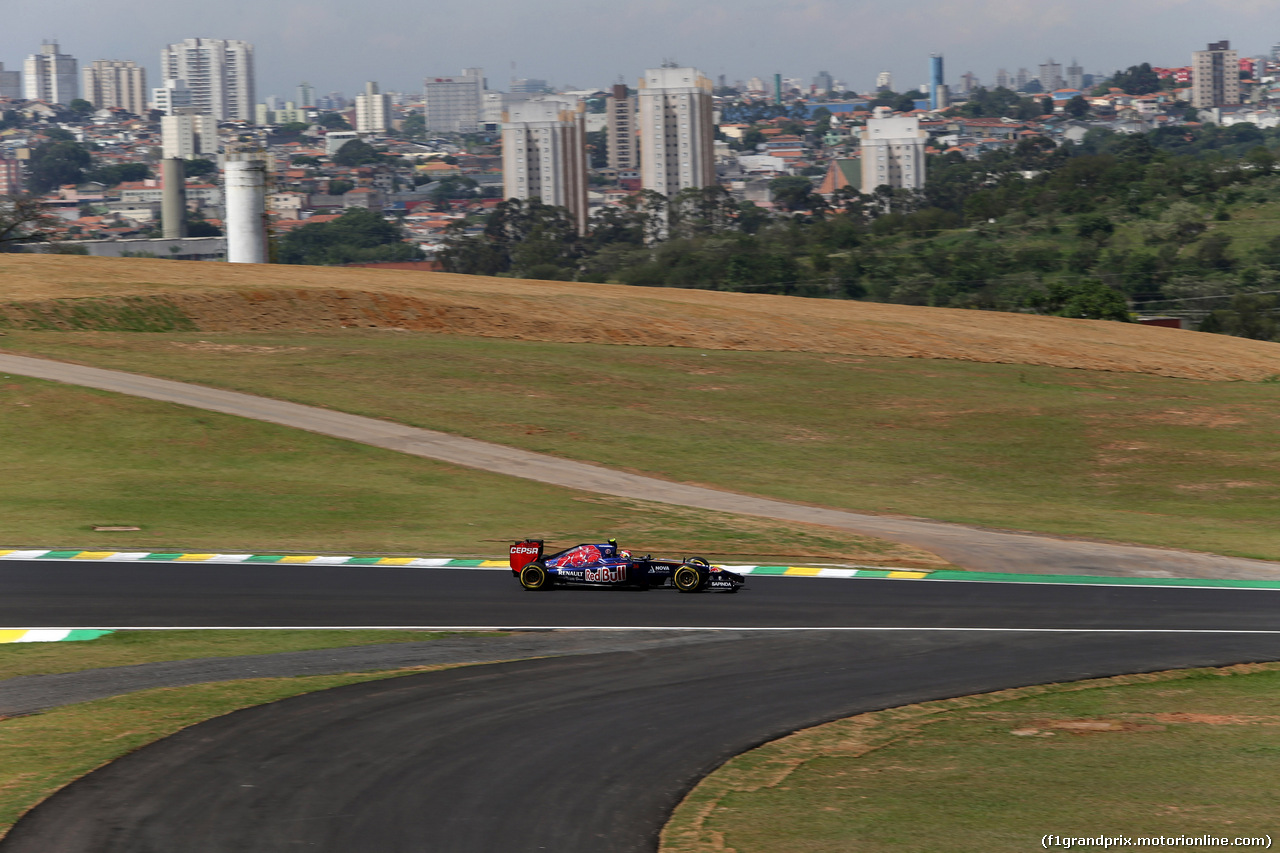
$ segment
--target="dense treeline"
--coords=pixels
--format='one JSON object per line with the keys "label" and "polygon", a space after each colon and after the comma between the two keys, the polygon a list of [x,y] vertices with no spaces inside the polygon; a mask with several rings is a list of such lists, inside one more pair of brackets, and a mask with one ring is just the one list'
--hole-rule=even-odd
{"label": "dense treeline", "polygon": [[1248,318],[1274,309],[1265,296],[1242,300],[1235,297],[1280,288],[1280,207],[1266,214],[1280,184],[1275,150],[1280,133],[1245,124],[1228,128],[1172,128],[1132,137],[1094,129],[1078,145],[1033,138],[973,161],[954,153],[931,156],[926,190],[914,193],[881,187],[867,195],[846,188],[828,202],[814,194],[809,179],[781,178],[775,182],[776,213],[735,201],[719,188],[686,191],[671,199],[643,192],[624,207],[601,210],[584,237],[576,234],[565,211],[536,202],[506,201],[484,220],[452,227],[440,259],[453,272],[727,290],[1124,319],[1132,306],[1160,309],[1197,308],[1211,330],[1269,338],[1275,327]]}

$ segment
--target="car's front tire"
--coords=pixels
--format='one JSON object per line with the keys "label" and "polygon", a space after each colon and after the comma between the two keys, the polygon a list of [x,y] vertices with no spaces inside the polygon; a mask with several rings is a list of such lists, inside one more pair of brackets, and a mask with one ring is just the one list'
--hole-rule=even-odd
{"label": "car's front tire", "polygon": [[698,592],[704,584],[704,575],[696,567],[689,565],[682,565],[676,569],[672,576],[672,582],[678,591],[685,593],[691,593]]}
{"label": "car's front tire", "polygon": [[549,589],[552,585],[551,578],[544,565],[538,562],[532,562],[523,567],[519,577],[521,585],[527,590],[535,591]]}

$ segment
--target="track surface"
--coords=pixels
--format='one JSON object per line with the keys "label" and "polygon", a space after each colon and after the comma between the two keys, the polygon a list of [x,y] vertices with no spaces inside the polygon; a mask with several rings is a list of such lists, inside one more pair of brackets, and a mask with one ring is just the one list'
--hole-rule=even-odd
{"label": "track surface", "polygon": [[877,516],[795,504],[665,481],[390,422],[180,382],[29,357],[0,353],[0,370],[252,418],[464,466],[580,490],[698,508],[825,525],[916,545],[970,569],[1058,574],[1140,575],[1161,577],[1280,578],[1280,565],[1263,561],[989,530],[917,519]]}
{"label": "track surface", "polygon": [[781,632],[760,637],[638,652],[510,663],[432,673],[323,691],[211,720],[118,760],[59,793],[25,817],[0,846],[3,853],[275,850],[298,849],[352,853],[539,851],[595,853],[655,850],[660,827],[687,789],[718,764],[751,746],[807,725],[867,710],[1027,684],[1119,673],[1280,657],[1278,636],[844,632]]}
{"label": "track surface", "polygon": [[572,588],[528,593],[505,571],[363,567],[124,564],[42,560],[0,562],[0,627],[358,627],[523,628],[551,627],[842,628],[950,628],[1280,630],[1280,590],[1129,587],[903,580],[750,577],[742,592],[684,595],[667,588],[642,591]]}

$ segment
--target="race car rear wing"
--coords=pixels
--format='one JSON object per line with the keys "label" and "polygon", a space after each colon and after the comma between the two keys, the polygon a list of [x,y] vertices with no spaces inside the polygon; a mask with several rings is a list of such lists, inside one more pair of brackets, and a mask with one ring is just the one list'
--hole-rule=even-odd
{"label": "race car rear wing", "polygon": [[510,548],[509,565],[514,574],[518,575],[525,566],[542,557],[544,541],[530,539],[514,543]]}

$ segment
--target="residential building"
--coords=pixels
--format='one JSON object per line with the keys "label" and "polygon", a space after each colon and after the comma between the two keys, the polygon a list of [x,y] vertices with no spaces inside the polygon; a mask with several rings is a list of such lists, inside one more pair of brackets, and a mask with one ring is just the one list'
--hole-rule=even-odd
{"label": "residential building", "polygon": [[427,77],[424,84],[424,116],[426,129],[433,132],[472,133],[479,131],[482,114],[483,96],[486,87],[482,68],[463,69],[462,75],[447,77]]}
{"label": "residential building", "polygon": [[191,106],[203,115],[209,115],[218,120],[239,120],[248,122],[254,120],[256,99],[255,92],[254,49],[250,43],[239,40],[191,38],[166,46],[161,53],[161,78],[165,80],[182,80],[191,93]]}
{"label": "residential building", "polygon": [[893,80],[892,73],[888,71],[882,71],[877,75],[876,82],[876,87],[878,91],[892,91],[893,87]]}
{"label": "residential building", "polygon": [[1229,40],[1209,44],[1206,50],[1193,52],[1191,105],[1199,110],[1221,106],[1241,103],[1238,52],[1230,48]]}
{"label": "residential building", "polygon": [[21,72],[14,70],[5,72],[3,63],[0,61],[0,99],[18,100],[22,98]]}
{"label": "residential building", "polygon": [[7,159],[0,156],[0,196],[19,194],[23,192],[23,177],[20,160],[15,159]]}
{"label": "residential building", "polygon": [[1072,64],[1067,67],[1066,74],[1066,88],[1081,90],[1085,88],[1083,67],[1073,57]]}
{"label": "residential building", "polygon": [[193,113],[194,108],[186,108],[178,114],[162,116],[161,121],[161,133],[163,157],[187,160],[215,156],[218,152],[218,133],[217,120],[212,116]]}
{"label": "residential building", "polygon": [[147,103],[146,71],[134,61],[108,60],[97,60],[83,70],[83,98],[98,108],[121,109],[140,117],[146,115]]}
{"label": "residential building", "polygon": [[1062,65],[1051,58],[1039,66],[1039,80],[1044,92],[1051,92],[1065,87],[1065,81],[1062,75]]}
{"label": "residential building", "polygon": [[316,100],[314,94],[314,87],[305,81],[298,85],[296,97],[299,106],[305,108],[316,106]]}
{"label": "residential building", "polygon": [[167,79],[162,87],[152,89],[152,107],[166,115],[175,115],[180,110],[192,107],[192,94],[183,80]]}
{"label": "residential building", "polygon": [[23,75],[24,97],[29,100],[38,100],[53,104],[68,105],[79,96],[78,64],[74,57],[60,52],[58,42],[44,42],[40,53],[29,55],[25,61]]}
{"label": "residential building", "polygon": [[1020,67],[1014,79],[1014,82],[1016,87],[1015,91],[1024,92],[1031,79],[1028,69]]}
{"label": "residential building", "polygon": [[611,95],[606,99],[608,167],[621,171],[633,171],[639,168],[638,145],[636,119],[636,98],[630,95],[626,84],[617,84],[612,87]]}
{"label": "residential building", "polygon": [[377,83],[370,81],[365,84],[365,92],[356,96],[356,130],[361,133],[386,133],[388,129],[388,122],[390,111],[390,100],[388,95],[381,93]]}
{"label": "residential building", "polygon": [[510,85],[510,93],[514,94],[537,95],[551,92],[548,82],[544,79],[528,78],[515,79],[513,78]]}
{"label": "residential building", "polygon": [[548,97],[523,101],[511,107],[502,126],[504,193],[506,198],[539,199],[544,203],[568,208],[579,232],[585,232],[587,220],[587,179],[585,141],[585,106],[576,99]]}
{"label": "residential building", "polygon": [[821,95],[829,95],[833,90],[835,81],[832,75],[828,72],[824,70],[818,73],[815,77],[812,84],[814,92]]}
{"label": "residential building", "polygon": [[683,189],[713,186],[717,183],[714,158],[714,129],[712,121],[713,89],[711,80],[696,69],[688,67],[663,67],[647,70],[639,85],[640,164],[643,188],[671,197]]}
{"label": "residential building", "polygon": [[998,88],[1012,89],[1016,84],[1012,77],[1006,69],[1001,68],[997,70],[995,86]]}
{"label": "residential building", "polygon": [[869,119],[861,134],[862,168],[861,188],[863,192],[870,192],[882,185],[906,189],[922,189],[925,183],[925,148],[928,136],[926,131],[921,129],[919,119],[914,116],[891,116],[888,108],[880,107],[875,110],[875,117]]}
{"label": "residential building", "polygon": [[977,76],[971,71],[961,75],[961,92],[967,96],[976,90],[980,84]]}

